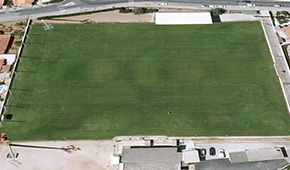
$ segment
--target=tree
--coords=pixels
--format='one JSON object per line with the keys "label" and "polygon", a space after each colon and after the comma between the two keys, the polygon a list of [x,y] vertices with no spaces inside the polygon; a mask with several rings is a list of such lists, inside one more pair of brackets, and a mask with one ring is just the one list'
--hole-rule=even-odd
{"label": "tree", "polygon": [[210,11],[213,16],[218,16],[226,12],[226,10],[222,8],[214,8],[216,9],[211,9]]}
{"label": "tree", "polygon": [[6,5],[8,6],[6,7],[12,7],[13,5],[13,4],[12,0],[9,0]]}

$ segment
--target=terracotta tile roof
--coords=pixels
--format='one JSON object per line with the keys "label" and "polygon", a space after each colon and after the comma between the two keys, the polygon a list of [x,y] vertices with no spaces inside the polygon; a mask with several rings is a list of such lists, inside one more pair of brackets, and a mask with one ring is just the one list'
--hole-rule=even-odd
{"label": "terracotta tile roof", "polygon": [[14,7],[15,6],[19,6],[32,5],[33,2],[35,2],[35,0],[13,0]]}
{"label": "terracotta tile roof", "polygon": [[5,59],[0,59],[0,69],[4,64],[5,66]]}
{"label": "terracotta tile roof", "polygon": [[0,54],[2,54],[6,53],[8,49],[7,50],[11,37],[11,35],[9,34],[0,34]]}
{"label": "terracotta tile roof", "polygon": [[1,8],[4,4],[5,0],[0,0],[0,6]]}
{"label": "terracotta tile roof", "polygon": [[2,67],[0,71],[1,72],[9,72],[11,67],[11,65],[6,65],[2,66]]}

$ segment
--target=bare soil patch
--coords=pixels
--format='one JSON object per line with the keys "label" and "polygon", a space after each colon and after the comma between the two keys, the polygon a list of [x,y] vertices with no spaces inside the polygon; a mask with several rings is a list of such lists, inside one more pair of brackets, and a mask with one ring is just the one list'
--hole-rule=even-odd
{"label": "bare soil patch", "polygon": [[[153,22],[153,13],[149,13],[140,15],[135,15],[132,13],[121,13],[117,10],[113,11],[112,11],[97,13],[85,15],[74,16],[68,17],[45,20],[47,23],[64,24],[72,24],[91,23],[141,23],[146,23]],[[33,23],[40,24],[43,22],[39,20],[38,20]]]}

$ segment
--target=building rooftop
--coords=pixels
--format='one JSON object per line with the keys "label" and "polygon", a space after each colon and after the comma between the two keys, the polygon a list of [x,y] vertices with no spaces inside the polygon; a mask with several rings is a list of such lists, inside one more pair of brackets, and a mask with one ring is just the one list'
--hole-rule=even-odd
{"label": "building rooftop", "polygon": [[4,67],[3,65],[0,71],[0,72],[4,73],[2,72],[9,72],[11,68],[11,65],[5,65]]}
{"label": "building rooftop", "polygon": [[284,157],[281,148],[272,148],[270,149],[251,150],[250,150],[238,152],[231,152],[229,153],[230,161],[233,163],[249,162],[260,161],[272,160],[279,159],[283,159]]}
{"label": "building rooftop", "polygon": [[12,65],[15,61],[16,57],[16,54],[0,54],[0,59],[6,59],[6,61],[8,65]]}
{"label": "building rooftop", "polygon": [[198,170],[243,170],[272,170],[281,168],[287,165],[288,163],[287,161],[283,159],[266,161],[251,162],[237,163],[232,163],[228,160],[230,159],[217,159],[219,160],[214,160],[202,161],[198,163],[195,164],[195,169]]}
{"label": "building rooftop", "polygon": [[0,34],[0,54],[3,54],[7,52],[9,44],[11,39],[11,35],[9,34]]}
{"label": "building rooftop", "polygon": [[188,151],[183,151],[182,154],[182,159],[184,162],[185,163],[195,163],[200,162],[200,160],[198,150],[186,150]]}
{"label": "building rooftop", "polygon": [[212,18],[210,12],[158,12],[156,13],[155,14],[155,21],[156,25],[176,25],[197,24],[212,24]]}
{"label": "building rooftop", "polygon": [[272,149],[268,149],[254,150],[246,151],[247,156],[249,161],[260,161],[267,160],[282,159],[284,158],[281,148],[274,148]]}
{"label": "building rooftop", "polygon": [[1,8],[4,4],[5,0],[0,0],[0,6]]}
{"label": "building rooftop", "polygon": [[32,5],[33,2],[34,4],[35,0],[13,0],[14,7],[15,6],[21,6]]}
{"label": "building rooftop", "polygon": [[124,164],[124,170],[137,170],[141,168],[144,169],[148,169],[161,170],[165,169],[170,170],[177,170],[180,165],[181,157],[181,153],[177,152],[177,148],[175,147],[157,147],[155,148],[124,148],[123,150],[122,157],[122,161]]}

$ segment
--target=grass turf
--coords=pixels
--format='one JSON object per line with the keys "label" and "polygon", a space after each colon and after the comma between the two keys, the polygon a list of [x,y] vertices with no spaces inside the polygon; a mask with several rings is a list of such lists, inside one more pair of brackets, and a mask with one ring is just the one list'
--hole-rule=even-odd
{"label": "grass turf", "polygon": [[240,22],[238,23],[216,23],[212,25],[174,26],[156,26],[152,24],[107,24],[85,25],[55,25],[54,29],[45,32],[41,26],[33,26],[18,69],[18,75],[13,85],[12,90],[13,95],[8,104],[8,113],[13,114],[13,118],[4,122],[4,127],[0,130],[8,132],[10,139],[19,140],[95,139],[111,138],[117,135],[174,135],[178,136],[205,135],[289,135],[290,129],[290,119],[278,80],[274,70],[272,60],[259,22]]}

